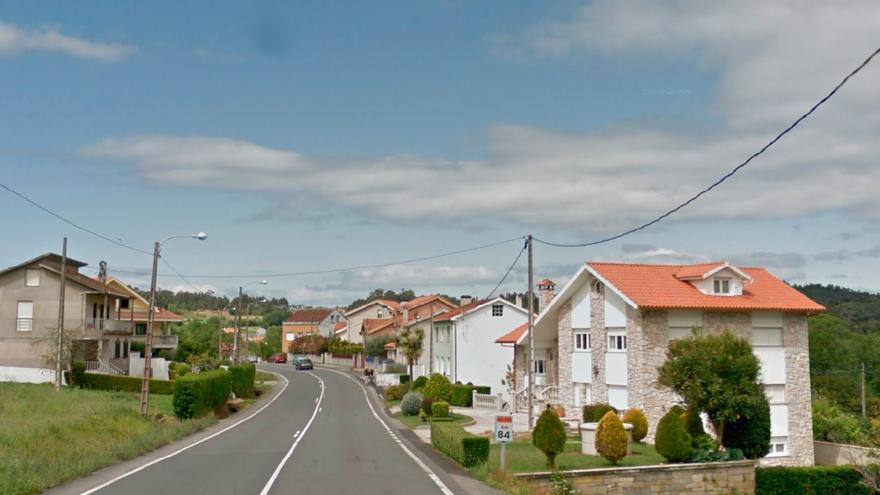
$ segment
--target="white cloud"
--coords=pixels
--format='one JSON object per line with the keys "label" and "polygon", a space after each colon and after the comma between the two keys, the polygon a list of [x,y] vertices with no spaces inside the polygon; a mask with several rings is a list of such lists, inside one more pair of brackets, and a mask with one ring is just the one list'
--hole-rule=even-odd
{"label": "white cloud", "polygon": [[108,62],[120,61],[132,55],[136,50],[134,46],[113,42],[98,42],[76,37],[62,33],[58,26],[45,26],[29,31],[12,24],[0,21],[0,54],[14,54],[32,51],[58,52],[80,58]]}
{"label": "white cloud", "polygon": [[[717,102],[723,125],[709,132],[682,132],[659,128],[634,127],[578,133],[562,133],[521,125],[498,125],[487,130],[487,160],[457,161],[402,155],[349,159],[310,156],[239,140],[212,137],[134,136],[105,140],[85,150],[85,154],[133,163],[139,176],[160,183],[272,193],[281,198],[302,194],[314,199],[313,210],[348,211],[395,221],[480,222],[495,219],[595,233],[617,231],[637,225],[674,206],[715,180],[764,144],[779,130],[811,105],[870,52],[880,26],[880,7],[871,2],[832,4],[785,3],[623,2],[597,1],[577,9],[570,19],[544,21],[509,38],[539,56],[562,56],[581,49],[615,57],[684,57],[718,73]],[[880,86],[880,59],[866,69],[808,121],[724,185],[675,216],[672,220],[786,216],[841,209],[866,217],[880,212],[880,196],[873,185],[880,182],[880,149],[875,145],[880,128],[880,105],[875,88]]]}
{"label": "white cloud", "polygon": [[356,291],[362,291],[380,288],[397,290],[410,288],[419,289],[442,287],[465,287],[493,285],[500,280],[501,274],[484,266],[432,266],[397,265],[382,268],[340,273],[337,281],[327,285],[328,289]]}

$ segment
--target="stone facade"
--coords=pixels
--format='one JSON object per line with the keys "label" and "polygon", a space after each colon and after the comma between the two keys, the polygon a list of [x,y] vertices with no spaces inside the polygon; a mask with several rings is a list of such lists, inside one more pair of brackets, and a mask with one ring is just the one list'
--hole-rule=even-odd
{"label": "stone facade", "polygon": [[812,428],[811,387],[809,365],[809,352],[808,335],[806,318],[802,315],[787,313],[783,315],[783,342],[785,349],[786,377],[785,396],[788,409],[789,434],[788,439],[790,456],[783,458],[771,458],[762,460],[762,464],[773,465],[783,464],[788,465],[812,465],[814,461],[814,448]]}
{"label": "stone facade", "polygon": [[[684,493],[711,494],[727,494],[734,493],[746,495],[754,494],[756,489],[755,464],[751,461],[736,461],[738,462],[663,465],[626,468],[612,468],[571,471],[564,473],[572,477],[573,483],[578,492],[587,495],[600,494],[643,495],[676,495]],[[518,476],[542,485],[550,486],[550,473],[536,473]]]}
{"label": "stone facade", "polygon": [[604,323],[605,319],[604,312],[604,289],[597,292],[593,289],[594,278],[589,277],[588,282],[591,288],[589,292],[591,311],[591,347],[593,371],[592,376],[592,403],[604,402],[608,402],[608,390],[606,382],[606,370],[604,357],[607,349],[608,342],[606,329]]}
{"label": "stone facade", "polygon": [[628,352],[629,404],[642,409],[648,421],[649,429],[645,442],[653,443],[656,426],[661,418],[675,402],[676,398],[672,391],[657,384],[659,369],[665,361],[669,341],[667,315],[666,311],[639,311],[628,306],[627,311],[629,347]]}
{"label": "stone facade", "polygon": [[[558,357],[556,361],[557,367],[558,381],[547,383],[559,383],[559,388],[558,401],[563,405],[566,411],[574,411],[574,389],[572,375],[572,355],[574,343],[574,338],[572,328],[572,305],[570,299],[560,306],[557,315],[558,341],[556,346]],[[566,383],[566,387],[561,385]],[[568,415],[578,415],[569,413]]]}

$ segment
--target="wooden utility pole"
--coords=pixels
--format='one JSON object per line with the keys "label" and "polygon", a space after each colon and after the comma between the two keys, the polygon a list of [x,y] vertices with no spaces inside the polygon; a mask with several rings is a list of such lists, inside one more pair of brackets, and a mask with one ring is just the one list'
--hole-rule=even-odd
{"label": "wooden utility pole", "polygon": [[528,262],[528,364],[527,362],[528,369],[528,419],[529,429],[532,429],[534,425],[534,412],[533,408],[534,386],[534,337],[533,333],[534,315],[533,274],[533,248],[532,235],[527,236]]}
{"label": "wooden utility pole", "polygon": [[64,344],[64,317],[65,295],[66,269],[67,237],[63,238],[61,270],[60,279],[59,311],[58,316],[56,369],[54,386],[56,391],[60,390],[62,380],[63,366]]}
{"label": "wooden utility pole", "polygon": [[140,413],[146,417],[148,410],[149,383],[151,372],[151,364],[152,342],[154,318],[157,277],[158,262],[160,248],[160,244],[157,240],[154,244],[153,260],[151,280],[150,299],[149,303],[147,329],[146,333],[144,355],[144,366],[141,390],[140,405]]}
{"label": "wooden utility pole", "polygon": [[861,398],[861,411],[863,418],[866,418],[866,402],[865,379],[865,364],[863,361],[861,364],[860,376]]}
{"label": "wooden utility pole", "polygon": [[233,364],[239,364],[240,328],[241,320],[240,318],[242,309],[243,299],[243,287],[239,286],[239,293],[238,302],[236,306],[235,325],[233,348]]}

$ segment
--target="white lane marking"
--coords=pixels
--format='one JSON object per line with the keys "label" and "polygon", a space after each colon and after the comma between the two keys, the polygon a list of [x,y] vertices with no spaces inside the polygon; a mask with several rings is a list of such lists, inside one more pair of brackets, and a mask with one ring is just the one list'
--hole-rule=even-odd
{"label": "white lane marking", "polygon": [[413,459],[416,463],[440,489],[444,495],[455,495],[430,468],[405,445],[385,422],[380,417],[377,413],[368,397],[366,388],[360,383],[349,375],[329,368],[324,368],[325,371],[330,371],[342,375],[351,380],[361,387],[366,401],[373,415],[385,429],[391,437],[397,444],[409,457]]}
{"label": "white lane marking", "polygon": [[175,456],[191,448],[218,436],[223,433],[232,429],[249,420],[261,412],[274,402],[279,397],[280,397],[289,385],[289,380],[282,375],[269,371],[283,379],[285,383],[282,389],[266,404],[252,414],[225,428],[206,437],[192,443],[176,451],[162,457],[156,459],[150,462],[116,477],[106,482],[87,491],[81,493],[81,495],[89,495],[133,474],[141,471],[153,465]]}
{"label": "white lane marking", "polygon": [[307,424],[303,427],[302,434],[297,436],[291,447],[276,468],[268,481],[259,494],[264,495],[268,494],[272,486],[276,480],[282,469],[293,453],[300,441],[304,438],[307,431],[316,417],[319,408],[324,396],[325,388],[323,380],[319,377],[310,372],[307,373],[319,381],[320,387],[320,395],[316,399],[316,405],[312,415]]}
{"label": "white lane marking", "polygon": [[293,438],[295,438],[300,435],[301,431],[300,430],[296,430],[298,431],[293,435]]}

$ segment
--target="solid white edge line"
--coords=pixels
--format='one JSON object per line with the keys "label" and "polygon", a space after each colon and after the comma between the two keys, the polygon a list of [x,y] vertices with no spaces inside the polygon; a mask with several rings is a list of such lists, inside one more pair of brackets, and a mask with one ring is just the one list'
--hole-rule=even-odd
{"label": "solid white edge line", "polygon": [[349,375],[329,368],[324,368],[324,370],[333,372],[342,375],[351,380],[361,387],[366,401],[373,415],[385,429],[391,437],[397,444],[409,457],[413,459],[416,463],[440,489],[444,495],[455,495],[430,468],[404,444],[387,424],[381,418],[377,413],[370,400],[367,394],[367,388]]}
{"label": "solid white edge line", "polygon": [[302,433],[298,435],[289,450],[278,465],[262,490],[259,495],[264,495],[268,494],[281,471],[286,463],[292,455],[299,442],[305,437],[306,433],[314,420],[324,396],[325,389],[323,380],[319,377],[311,372],[306,373],[318,380],[321,389],[319,397],[316,400],[316,405],[312,415],[308,422],[302,429]]}
{"label": "solid white edge line", "polygon": [[280,397],[289,385],[289,380],[281,374],[270,371],[268,371],[282,378],[285,382],[284,387],[266,404],[252,414],[225,428],[206,437],[192,443],[174,452],[156,459],[139,467],[122,474],[110,480],[87,491],[82,492],[81,495],[89,495],[133,474],[141,471],[153,465],[175,456],[191,448],[218,436],[223,433],[249,420],[261,412],[274,402],[279,397]]}

